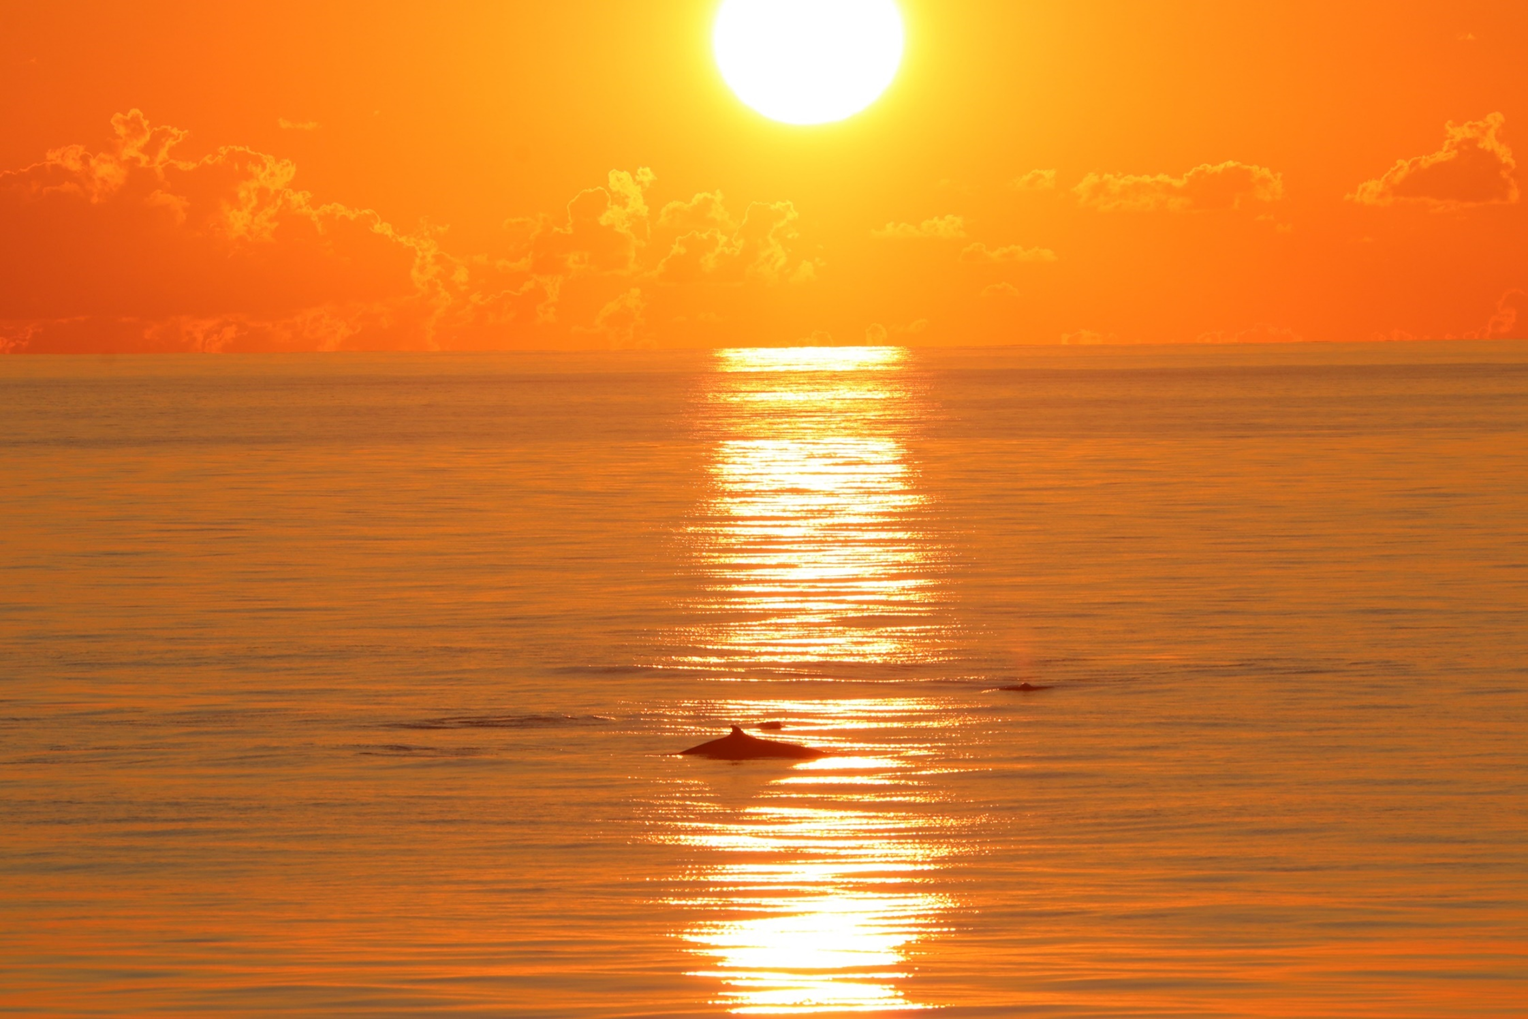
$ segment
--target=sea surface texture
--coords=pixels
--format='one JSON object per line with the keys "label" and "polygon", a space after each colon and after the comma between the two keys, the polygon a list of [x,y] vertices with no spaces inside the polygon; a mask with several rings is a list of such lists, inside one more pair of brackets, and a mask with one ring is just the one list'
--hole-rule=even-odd
{"label": "sea surface texture", "polygon": [[[848,348],[585,354],[0,359],[0,1013],[24,1016],[673,1016],[843,1014],[933,1009],[951,1017],[1521,1017],[1528,976],[1528,345],[1460,343],[1285,347],[955,351]],[[733,726],[828,751],[817,761],[722,762],[675,755]]]}

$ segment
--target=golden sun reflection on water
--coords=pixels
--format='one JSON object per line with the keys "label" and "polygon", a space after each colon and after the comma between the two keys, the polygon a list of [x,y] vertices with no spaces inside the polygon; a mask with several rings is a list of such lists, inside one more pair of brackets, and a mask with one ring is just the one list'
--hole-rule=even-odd
{"label": "golden sun reflection on water", "polygon": [[[804,719],[790,736],[834,749],[832,756],[783,768],[771,765],[744,805],[717,805],[698,795],[670,837],[677,843],[699,849],[705,862],[683,880],[683,893],[670,903],[705,915],[681,932],[693,952],[705,961],[691,975],[719,982],[716,1003],[736,1013],[757,1014],[910,1010],[926,1006],[910,1000],[899,985],[909,977],[908,951],[917,942],[937,932],[952,903],[933,888],[930,879],[954,843],[953,824],[939,819],[938,804],[919,759],[937,734],[938,704],[910,699],[786,702],[754,698],[709,706],[745,718],[772,711]],[[857,724],[870,711],[896,720],[894,743],[886,733]],[[737,772],[763,763],[693,762],[700,766]]]}
{"label": "golden sun reflection on water", "polygon": [[939,659],[944,637],[927,612],[934,590],[935,551],[920,526],[928,499],[916,489],[902,433],[919,412],[916,399],[901,379],[907,353],[898,347],[730,350],[718,352],[717,385],[707,396],[719,434],[709,472],[712,496],[691,532],[707,597],[699,609],[706,622],[694,636],[695,664],[759,666],[832,661],[906,665]]}
{"label": "golden sun reflection on water", "polygon": [[[890,679],[885,667],[925,667],[941,661],[950,641],[937,614],[939,552],[922,524],[927,504],[905,450],[906,431],[924,412],[906,377],[906,352],[898,348],[790,348],[720,351],[703,412],[715,435],[708,496],[689,532],[703,593],[685,664],[722,679],[788,676],[797,680]],[[921,1009],[904,991],[912,945],[936,932],[951,904],[929,880],[955,843],[927,781],[929,748],[952,713],[935,699],[898,696],[800,696],[799,688],[786,698],[755,697],[690,705],[695,715],[742,720],[787,719],[784,737],[830,750],[828,757],[795,765],[685,761],[690,799],[677,812],[666,837],[700,853],[672,903],[703,915],[679,933],[702,964],[691,975],[718,982],[715,1003],[742,1015]],[[741,777],[744,796],[717,803],[716,791]]]}

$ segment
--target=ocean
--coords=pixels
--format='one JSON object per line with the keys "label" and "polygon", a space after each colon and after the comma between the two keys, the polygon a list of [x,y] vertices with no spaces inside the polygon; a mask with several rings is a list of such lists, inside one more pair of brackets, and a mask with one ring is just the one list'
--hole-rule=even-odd
{"label": "ocean", "polygon": [[[871,1014],[931,1009],[952,1017],[1448,1017],[1524,1015],[1528,976],[1528,344],[1465,342],[1172,348],[792,348],[681,352],[0,358],[0,1013],[27,1016],[663,1016]],[[828,751],[817,761],[720,762],[676,755],[734,726]]]}

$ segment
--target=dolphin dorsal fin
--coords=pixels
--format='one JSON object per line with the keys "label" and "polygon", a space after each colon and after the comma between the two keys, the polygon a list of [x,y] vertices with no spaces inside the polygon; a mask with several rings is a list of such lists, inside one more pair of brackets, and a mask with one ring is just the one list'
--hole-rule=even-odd
{"label": "dolphin dorsal fin", "polygon": [[744,735],[743,730],[739,726],[735,725],[732,727],[731,734],[734,735]]}

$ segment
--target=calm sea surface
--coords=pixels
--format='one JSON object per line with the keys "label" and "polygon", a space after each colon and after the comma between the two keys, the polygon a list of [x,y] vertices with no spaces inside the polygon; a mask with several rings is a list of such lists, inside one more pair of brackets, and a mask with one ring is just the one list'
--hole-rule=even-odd
{"label": "calm sea surface", "polygon": [[[949,1016],[1467,1017],[1528,1014],[1528,344],[919,352],[882,348],[578,355],[15,358],[0,360],[0,1013],[30,1016],[690,1016],[939,1010]],[[689,745],[765,721],[831,754],[815,762],[729,764],[672,755]]]}

